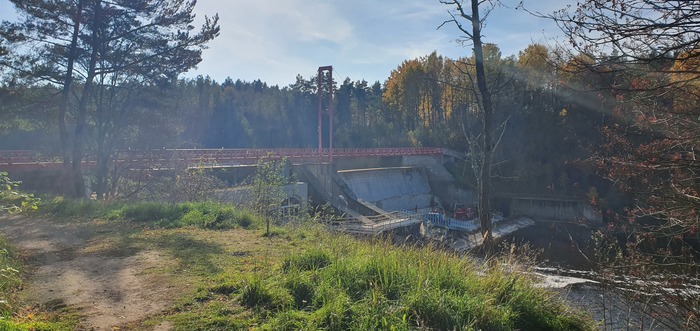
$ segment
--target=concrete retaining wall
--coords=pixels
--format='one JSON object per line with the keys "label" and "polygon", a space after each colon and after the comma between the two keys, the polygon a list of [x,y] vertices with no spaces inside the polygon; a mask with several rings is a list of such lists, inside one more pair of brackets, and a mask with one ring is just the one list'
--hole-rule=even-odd
{"label": "concrete retaining wall", "polygon": [[512,216],[524,215],[543,221],[568,222],[583,222],[593,224],[598,224],[602,223],[602,216],[584,200],[577,200],[537,198],[512,198],[510,205],[510,212]]}
{"label": "concrete retaining wall", "polygon": [[[237,187],[217,190],[213,192],[214,196],[214,200],[226,203],[230,203],[239,206],[248,206],[252,199],[252,192],[250,187],[243,186],[245,187]],[[286,199],[294,199],[299,202],[301,209],[305,209],[308,198],[308,184],[303,182],[297,182],[297,183],[286,185],[282,187],[282,191],[284,192]]]}

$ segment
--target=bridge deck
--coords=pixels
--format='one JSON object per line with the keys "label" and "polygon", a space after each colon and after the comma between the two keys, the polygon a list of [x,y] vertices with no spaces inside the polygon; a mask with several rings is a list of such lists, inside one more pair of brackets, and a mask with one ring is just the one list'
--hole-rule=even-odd
{"label": "bridge deck", "polygon": [[[329,158],[331,149],[315,149],[311,148],[299,149],[281,148],[283,149],[174,149],[121,151],[117,153],[114,159],[116,163],[123,164],[133,168],[152,169],[179,167],[215,167],[254,164],[259,160],[266,157],[275,158],[286,158],[292,161],[306,163],[317,163]],[[29,170],[36,169],[59,168],[62,164],[60,157],[30,150],[0,150],[0,170],[23,169]],[[432,147],[409,147],[405,148],[333,148],[332,153],[334,158],[371,157],[406,156],[411,155],[442,155],[442,148]],[[87,156],[83,162],[84,167],[95,167],[95,157]]]}

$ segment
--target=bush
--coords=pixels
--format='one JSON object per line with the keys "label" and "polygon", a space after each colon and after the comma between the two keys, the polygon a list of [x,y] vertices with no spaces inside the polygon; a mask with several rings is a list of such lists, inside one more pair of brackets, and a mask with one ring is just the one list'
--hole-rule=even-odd
{"label": "bush", "polygon": [[16,190],[22,182],[16,181],[12,181],[8,176],[7,172],[0,171],[0,214],[7,212],[14,213],[12,212],[32,211],[36,210],[40,200],[32,195],[23,193]]}

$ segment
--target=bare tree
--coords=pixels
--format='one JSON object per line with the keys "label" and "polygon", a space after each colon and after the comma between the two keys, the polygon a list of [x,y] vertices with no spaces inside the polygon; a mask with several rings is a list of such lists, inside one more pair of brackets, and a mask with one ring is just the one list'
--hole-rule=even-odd
{"label": "bare tree", "polygon": [[[450,23],[454,24],[464,35],[465,41],[472,41],[475,61],[476,83],[478,89],[477,102],[483,114],[482,118],[483,130],[481,137],[481,157],[477,163],[479,174],[477,178],[478,200],[478,210],[485,250],[489,253],[493,248],[493,227],[490,204],[491,196],[491,166],[494,147],[493,136],[493,116],[494,108],[491,93],[486,81],[482,36],[481,33],[484,21],[493,7],[493,3],[476,0],[471,0],[469,7],[465,8],[463,1],[455,0],[450,1],[442,0],[440,2],[453,8],[447,12],[451,18],[443,23],[440,27]],[[480,5],[485,3],[489,5],[483,17],[480,13]]]}

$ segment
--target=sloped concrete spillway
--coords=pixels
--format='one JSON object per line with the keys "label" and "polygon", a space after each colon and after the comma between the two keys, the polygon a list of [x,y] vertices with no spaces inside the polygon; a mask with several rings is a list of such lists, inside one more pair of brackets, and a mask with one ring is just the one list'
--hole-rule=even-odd
{"label": "sloped concrete spillway", "polygon": [[384,211],[411,210],[423,210],[434,206],[435,202],[427,176],[421,168],[405,167],[383,168],[338,171],[339,176],[343,179],[358,201],[371,204]]}

